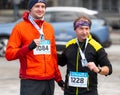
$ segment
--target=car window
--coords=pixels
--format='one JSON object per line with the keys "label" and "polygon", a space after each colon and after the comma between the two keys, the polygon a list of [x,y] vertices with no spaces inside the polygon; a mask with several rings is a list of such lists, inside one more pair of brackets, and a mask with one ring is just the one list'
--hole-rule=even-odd
{"label": "car window", "polygon": [[73,21],[76,17],[77,19],[77,16],[75,12],[46,12],[45,16],[45,20],[49,22],[62,22]]}
{"label": "car window", "polygon": [[61,11],[55,11],[53,12],[46,12],[45,16],[45,20],[49,22],[64,22],[73,21],[80,16],[83,16],[81,15],[91,18],[89,19],[94,19],[97,17],[94,15],[89,15],[82,12],[77,12],[63,11],[65,12]]}
{"label": "car window", "polygon": [[49,22],[51,22],[52,14],[50,13],[46,13],[45,16],[45,20]]}
{"label": "car window", "polygon": [[56,20],[54,21],[59,22],[60,22],[73,21],[74,19],[75,17],[76,19],[76,14],[72,12],[71,13],[69,12],[58,12],[60,13],[56,13],[55,16]]}

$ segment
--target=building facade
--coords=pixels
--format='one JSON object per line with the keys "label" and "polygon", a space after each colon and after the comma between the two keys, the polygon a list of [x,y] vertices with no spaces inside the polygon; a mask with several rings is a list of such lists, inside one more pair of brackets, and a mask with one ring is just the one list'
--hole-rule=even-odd
{"label": "building facade", "polygon": [[[113,19],[116,24],[116,21],[120,23],[120,0],[46,0],[47,2],[47,6],[69,6],[80,7],[84,7],[89,9],[96,10],[101,13],[101,15],[108,19],[109,21],[113,22]],[[5,9],[11,9],[13,8],[12,1],[13,0],[0,0],[0,10]],[[27,9],[27,6],[28,0],[21,0],[20,9]]]}
{"label": "building facade", "polygon": [[74,6],[81,7],[85,7],[89,9],[97,10],[104,13],[105,11],[105,13],[108,12],[112,13],[115,12],[120,14],[120,0],[48,0],[48,2],[52,2],[52,6]]}
{"label": "building facade", "polygon": [[89,9],[96,10],[104,17],[107,19],[110,24],[113,23],[117,23],[117,25],[120,25],[120,0],[49,0],[47,1],[52,3],[51,4],[50,6],[71,6],[80,7],[84,7]]}
{"label": "building facade", "polygon": [[[85,7],[89,9],[97,10],[104,13],[104,12],[107,13],[105,12],[110,13],[114,13],[112,12],[117,13],[119,13],[120,15],[120,5],[119,7],[120,3],[120,0],[45,0],[48,2],[48,6],[72,6],[81,7]],[[12,0],[0,0],[0,9],[8,9],[12,8]],[[26,3],[27,5],[28,0],[21,0],[20,8],[22,9],[27,8]]]}

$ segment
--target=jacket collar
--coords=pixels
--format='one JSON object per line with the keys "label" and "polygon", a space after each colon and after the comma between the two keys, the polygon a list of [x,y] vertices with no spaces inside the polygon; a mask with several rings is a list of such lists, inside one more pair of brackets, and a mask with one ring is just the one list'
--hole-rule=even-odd
{"label": "jacket collar", "polygon": [[[29,21],[30,22],[28,18],[29,14],[29,12],[25,12],[23,15],[23,19],[26,21]],[[40,26],[43,24],[44,20],[33,20]]]}

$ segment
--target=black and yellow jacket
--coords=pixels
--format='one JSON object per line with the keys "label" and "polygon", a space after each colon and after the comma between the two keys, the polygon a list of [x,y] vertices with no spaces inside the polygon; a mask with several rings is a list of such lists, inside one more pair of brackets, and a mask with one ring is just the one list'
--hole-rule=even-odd
{"label": "black and yellow jacket", "polygon": [[[76,40],[76,38],[71,40],[66,44],[66,48],[61,55],[59,55],[58,62],[60,66],[64,66],[67,65],[67,68],[65,82],[65,93],[69,93],[66,95],[70,94],[68,95],[75,95],[76,91],[76,88],[78,89],[78,93],[80,93],[77,95],[88,95],[90,94],[85,94],[89,91],[92,91],[93,90],[97,92],[97,83],[98,85],[97,75],[96,73],[91,71],[86,67],[82,67],[81,62],[81,56],[79,53],[78,65],[77,62],[77,58],[79,50],[78,47]],[[89,39],[88,42],[85,52],[85,56],[88,62],[93,62],[97,65],[95,66],[108,66],[110,70],[109,74],[113,73],[112,72],[112,67],[109,60],[108,61],[107,54],[102,46],[97,42],[93,39],[92,38],[90,35],[88,38]],[[69,73],[70,71],[81,72],[88,72],[89,75],[88,86],[87,88],[83,88],[72,87],[68,86],[68,79]],[[82,50],[84,50],[85,44],[85,42],[81,43],[79,43]]]}

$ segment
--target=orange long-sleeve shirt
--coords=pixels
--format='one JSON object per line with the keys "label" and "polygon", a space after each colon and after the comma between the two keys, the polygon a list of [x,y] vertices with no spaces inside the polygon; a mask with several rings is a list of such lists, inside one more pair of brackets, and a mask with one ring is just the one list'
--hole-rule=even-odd
{"label": "orange long-sleeve shirt", "polygon": [[34,40],[32,39],[36,39],[40,37],[40,33],[37,30],[30,22],[28,19],[28,14],[30,13],[26,13],[23,18],[24,20],[20,22],[14,27],[10,37],[8,43],[6,51],[6,59],[9,60],[19,59],[20,61],[20,78],[28,79],[43,80],[55,79],[57,82],[61,80],[62,80],[60,72],[58,67],[57,60],[56,47],[55,43],[54,30],[52,26],[48,23],[44,21],[45,22],[38,20],[40,21],[35,21],[38,25],[40,28],[43,23],[43,31],[45,39],[46,40],[50,40],[51,54],[45,55],[47,54],[34,55],[33,53],[33,49],[32,51],[28,49],[29,44]]}

